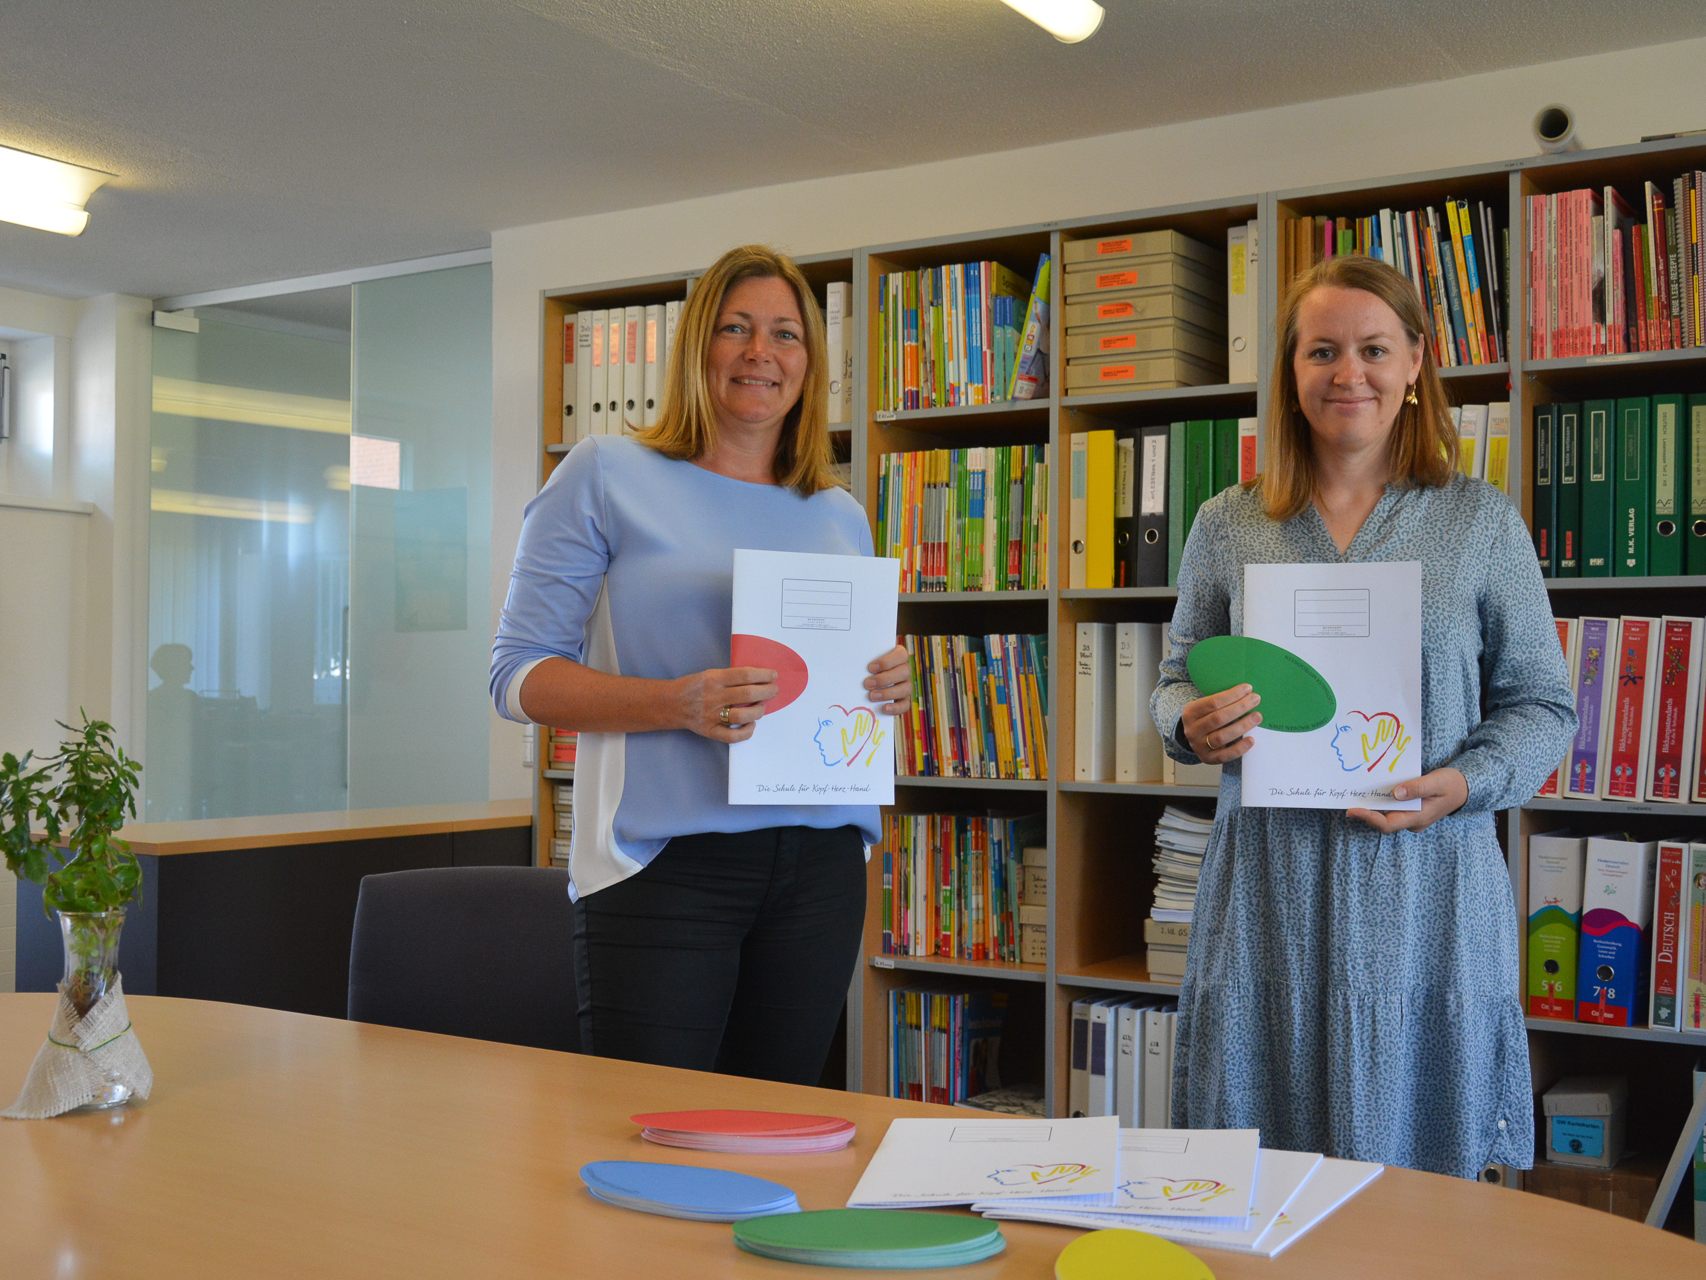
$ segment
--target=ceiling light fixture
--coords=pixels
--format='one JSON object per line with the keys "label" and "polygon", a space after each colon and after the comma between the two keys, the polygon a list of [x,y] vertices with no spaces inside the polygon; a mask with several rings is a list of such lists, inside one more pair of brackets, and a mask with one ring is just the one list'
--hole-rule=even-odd
{"label": "ceiling light fixture", "polygon": [[1076,43],[1087,39],[1099,29],[1104,17],[1104,9],[1094,0],[1003,0],[1008,6],[1043,28],[1062,43]]}
{"label": "ceiling light fixture", "polygon": [[0,220],[73,237],[82,233],[89,219],[84,207],[91,194],[114,175],[0,146]]}

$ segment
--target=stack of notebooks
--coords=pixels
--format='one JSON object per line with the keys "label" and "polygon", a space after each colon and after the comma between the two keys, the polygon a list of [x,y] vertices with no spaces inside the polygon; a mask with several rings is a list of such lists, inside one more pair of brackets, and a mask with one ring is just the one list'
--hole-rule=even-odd
{"label": "stack of notebooks", "polygon": [[711,1109],[635,1114],[630,1120],[642,1126],[642,1138],[656,1144],[695,1150],[765,1154],[790,1154],[838,1150],[851,1143],[856,1129],[851,1121],[829,1116],[764,1111]]}
{"label": "stack of notebooks", "polygon": [[799,1213],[799,1204],[794,1191],[777,1183],[728,1170],[648,1162],[610,1160],[585,1164],[579,1172],[590,1194],[603,1202],[642,1212],[699,1221],[735,1221],[777,1214]]}
{"label": "stack of notebooks", "polygon": [[801,1213],[738,1223],[733,1232],[740,1249],[763,1256],[802,1264],[861,1269],[921,1269],[968,1265],[994,1256],[1004,1250],[1005,1242],[998,1225],[974,1219],[934,1214],[851,1209]]}
{"label": "stack of notebooks", "polygon": [[894,1120],[849,1201],[850,1208],[909,1208],[966,1204],[985,1217],[1049,1222],[1078,1227],[1135,1229],[1193,1244],[1272,1257],[1307,1232],[1383,1172],[1380,1165],[1261,1148],[1256,1130],[1122,1129],[1114,1117],[1060,1120]]}
{"label": "stack of notebooks", "polygon": [[1203,856],[1213,827],[1213,815],[1168,804],[1156,828],[1154,866],[1157,876],[1154,902],[1144,930],[1147,947],[1147,966],[1151,976],[1174,977],[1183,976],[1185,955]]}
{"label": "stack of notebooks", "polygon": [[1131,231],[1063,243],[1066,394],[1077,395],[1223,383],[1227,375],[1227,273],[1225,253],[1170,230]]}

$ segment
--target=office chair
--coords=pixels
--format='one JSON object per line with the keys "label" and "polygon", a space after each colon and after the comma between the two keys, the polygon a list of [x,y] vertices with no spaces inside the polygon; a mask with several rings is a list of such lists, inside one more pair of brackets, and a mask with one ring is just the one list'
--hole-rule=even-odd
{"label": "office chair", "polygon": [[579,1051],[571,908],[566,870],[530,867],[482,866],[415,869],[363,877],[353,925],[347,1013],[351,1020],[559,1050]]}

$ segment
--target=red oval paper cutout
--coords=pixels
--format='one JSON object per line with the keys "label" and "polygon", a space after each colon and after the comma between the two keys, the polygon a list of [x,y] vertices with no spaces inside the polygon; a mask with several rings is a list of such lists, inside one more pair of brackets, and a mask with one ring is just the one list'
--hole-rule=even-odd
{"label": "red oval paper cutout", "polygon": [[777,672],[778,695],[765,704],[766,714],[778,711],[797,699],[806,686],[809,674],[804,658],[789,647],[766,637],[748,634],[734,634],[731,640],[731,666],[744,666],[772,669]]}

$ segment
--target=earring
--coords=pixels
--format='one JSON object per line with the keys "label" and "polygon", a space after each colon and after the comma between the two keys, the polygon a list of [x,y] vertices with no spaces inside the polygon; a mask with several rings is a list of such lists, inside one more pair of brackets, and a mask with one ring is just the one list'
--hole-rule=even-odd
{"label": "earring", "polygon": [[1419,400],[1417,394],[1416,386],[1413,384],[1409,386],[1404,402],[1408,405],[1413,406],[1419,405]]}

